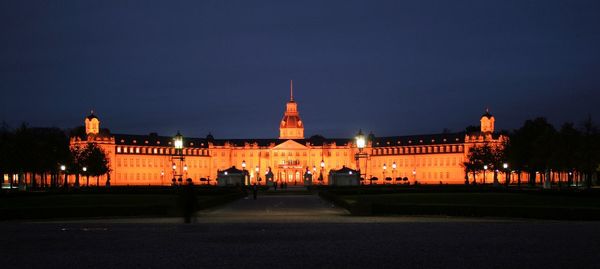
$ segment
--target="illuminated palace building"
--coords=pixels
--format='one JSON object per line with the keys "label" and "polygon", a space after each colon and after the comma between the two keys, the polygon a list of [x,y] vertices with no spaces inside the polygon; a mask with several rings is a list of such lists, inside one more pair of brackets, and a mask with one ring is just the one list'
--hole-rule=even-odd
{"label": "illuminated palace building", "polygon": [[204,179],[209,179],[212,184],[219,172],[234,166],[240,169],[246,169],[250,182],[254,183],[258,177],[264,178],[266,172],[272,171],[274,181],[286,181],[290,184],[303,184],[304,175],[309,172],[313,175],[312,183],[328,184],[328,172],[346,167],[359,170],[367,185],[371,183],[370,178],[377,177],[373,184],[391,183],[396,185],[398,178],[408,178],[409,183],[440,184],[438,183],[465,184],[465,173],[462,164],[467,157],[469,148],[484,143],[498,145],[506,138],[494,132],[494,117],[487,112],[480,119],[481,131],[469,133],[464,132],[407,136],[376,137],[368,134],[364,148],[358,148],[355,138],[326,138],[319,136],[304,138],[304,123],[299,116],[298,103],[294,101],[292,88],[290,91],[290,99],[286,104],[285,112],[279,126],[279,137],[275,139],[217,139],[210,134],[203,138],[183,137],[182,149],[176,149],[173,136],[160,136],[155,133],[147,135],[111,134],[100,132],[100,120],[93,113],[85,118],[85,137],[71,137],[71,146],[95,143],[104,150],[109,158],[111,185],[171,185],[173,178],[191,178],[194,183],[208,183]]}

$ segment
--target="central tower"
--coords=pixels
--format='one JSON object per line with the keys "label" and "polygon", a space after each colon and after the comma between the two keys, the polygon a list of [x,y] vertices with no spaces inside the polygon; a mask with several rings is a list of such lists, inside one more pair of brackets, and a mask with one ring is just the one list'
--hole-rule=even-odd
{"label": "central tower", "polygon": [[304,139],[304,128],[303,123],[300,118],[297,107],[297,103],[293,100],[293,82],[291,79],[290,84],[290,99],[287,103],[285,112],[282,120],[280,124],[280,132],[279,139]]}

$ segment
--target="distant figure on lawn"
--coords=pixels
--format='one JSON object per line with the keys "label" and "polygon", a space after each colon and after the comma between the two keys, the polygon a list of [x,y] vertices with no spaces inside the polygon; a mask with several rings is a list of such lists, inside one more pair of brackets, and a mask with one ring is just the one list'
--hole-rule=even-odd
{"label": "distant figure on lawn", "polygon": [[257,200],[257,193],[258,189],[256,184],[255,182],[252,186],[253,195],[253,199],[256,200]]}
{"label": "distant figure on lawn", "polygon": [[196,192],[192,181],[190,179],[184,187],[180,189],[180,195],[179,199],[180,207],[182,211],[184,218],[184,223],[191,223],[192,217],[194,213],[198,208],[198,205],[196,197]]}

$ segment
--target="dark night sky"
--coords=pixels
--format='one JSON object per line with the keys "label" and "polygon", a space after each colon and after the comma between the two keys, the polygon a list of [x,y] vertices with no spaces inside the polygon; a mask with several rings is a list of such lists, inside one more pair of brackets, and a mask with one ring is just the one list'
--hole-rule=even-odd
{"label": "dark night sky", "polygon": [[53,126],[69,128],[79,125],[93,107],[102,121],[102,125],[117,133],[173,135],[178,129],[186,136],[204,136],[210,131],[218,138],[275,138],[289,92],[289,80],[294,79],[295,95],[308,136],[318,133],[330,137],[350,137],[360,128],[382,136],[441,132],[444,127],[458,132],[468,125],[477,123],[486,106],[496,117],[498,129],[516,129],[527,119],[541,115],[556,123],[567,121],[580,122],[590,113],[597,123],[600,116],[600,1],[524,1],[292,1],[118,1],[1,1],[0,8],[0,119],[14,127],[24,120],[33,126]]}

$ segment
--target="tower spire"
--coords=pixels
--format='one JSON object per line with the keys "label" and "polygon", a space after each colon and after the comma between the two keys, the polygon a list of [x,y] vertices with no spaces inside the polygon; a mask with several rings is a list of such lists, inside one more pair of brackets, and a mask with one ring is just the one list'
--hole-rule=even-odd
{"label": "tower spire", "polygon": [[293,80],[290,80],[290,101],[293,101]]}

